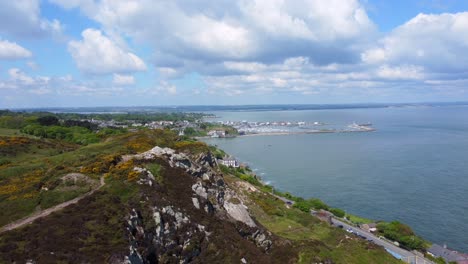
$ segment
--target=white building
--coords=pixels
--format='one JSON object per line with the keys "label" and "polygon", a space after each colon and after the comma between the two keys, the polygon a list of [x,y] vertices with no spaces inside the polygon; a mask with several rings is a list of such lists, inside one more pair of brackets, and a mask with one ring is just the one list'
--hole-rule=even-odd
{"label": "white building", "polygon": [[233,167],[235,168],[239,167],[239,162],[237,160],[230,158],[228,159],[218,160],[218,163],[229,167]]}
{"label": "white building", "polygon": [[212,130],[208,132],[207,135],[213,138],[224,137],[226,136],[225,131],[221,130]]}

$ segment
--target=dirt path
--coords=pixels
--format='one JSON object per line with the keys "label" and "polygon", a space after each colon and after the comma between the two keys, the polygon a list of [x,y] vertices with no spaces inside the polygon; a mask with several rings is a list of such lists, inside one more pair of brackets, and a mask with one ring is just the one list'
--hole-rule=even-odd
{"label": "dirt path", "polygon": [[73,199],[44,210],[34,213],[26,218],[20,219],[4,226],[0,228],[0,234],[9,231],[23,226],[29,224],[38,219],[49,215],[52,213],[62,209],[72,204],[75,204],[84,198],[91,195],[105,185],[104,177],[100,177],[100,185],[95,189],[91,191]]}

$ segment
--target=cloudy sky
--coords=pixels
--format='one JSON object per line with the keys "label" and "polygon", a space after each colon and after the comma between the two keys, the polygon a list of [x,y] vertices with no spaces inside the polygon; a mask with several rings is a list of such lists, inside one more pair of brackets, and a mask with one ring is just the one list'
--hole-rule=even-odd
{"label": "cloudy sky", "polygon": [[205,105],[234,104],[404,102],[452,101],[468,101],[468,0],[214,0],[0,0],[0,108],[55,106]]}

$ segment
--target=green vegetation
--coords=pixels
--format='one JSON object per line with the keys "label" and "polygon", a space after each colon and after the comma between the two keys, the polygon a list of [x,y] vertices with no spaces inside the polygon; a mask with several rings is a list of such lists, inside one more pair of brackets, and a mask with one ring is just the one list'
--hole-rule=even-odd
{"label": "green vegetation", "polygon": [[331,208],[329,211],[332,213],[337,217],[343,218],[345,215],[345,211],[341,209],[337,208]]}
{"label": "green vegetation", "polygon": [[354,215],[347,213],[346,214],[346,218],[352,222],[353,223],[357,225],[368,223],[370,223],[374,222],[373,220],[369,219]]}
{"label": "green vegetation", "polygon": [[0,136],[13,136],[21,134],[19,133],[21,132],[17,129],[4,128],[0,128]]}
{"label": "green vegetation", "polygon": [[82,127],[66,127],[53,125],[53,126],[32,125],[28,125],[21,129],[21,132],[26,134],[33,135],[37,137],[45,138],[58,139],[73,143],[84,145],[95,143],[100,141],[99,135],[90,130]]}
{"label": "green vegetation", "polygon": [[[437,257],[437,258],[430,256],[432,255],[426,254],[426,256],[425,257],[430,260],[438,264],[446,264],[447,262],[441,257]],[[448,263],[450,264],[452,263],[450,262]],[[455,262],[454,264],[456,264]]]}
{"label": "green vegetation", "polygon": [[163,183],[163,179],[161,171],[162,169],[161,165],[160,165],[156,163],[150,163],[146,165],[146,167],[151,173],[155,178],[155,180],[158,184],[162,185]]}
{"label": "green vegetation", "polygon": [[230,126],[213,123],[204,123],[200,125],[200,128],[204,130],[203,131],[207,132],[213,130],[220,130],[225,131],[227,137],[228,136],[234,136],[239,135],[239,132],[234,128]]}
{"label": "green vegetation", "polygon": [[211,152],[216,158],[217,159],[222,159],[226,156],[228,155],[223,151],[224,150],[219,149],[214,146],[209,146],[209,149]]}
{"label": "green vegetation", "polygon": [[[11,134],[21,134],[19,133],[41,138],[58,139],[73,143],[84,145],[96,143],[108,136],[126,132],[125,130],[119,129],[113,129],[107,128],[102,131],[97,131],[97,125],[85,121],[66,119],[67,115],[65,114],[37,113],[27,113],[4,111],[0,111],[0,134],[8,135]],[[83,116],[78,117],[83,118]]]}
{"label": "green vegetation", "polygon": [[321,210],[319,209],[327,210],[329,209],[328,205],[327,205],[322,201],[320,199],[314,198],[310,198],[312,199],[304,200],[299,200],[295,202],[294,207],[299,209],[304,212],[310,212],[311,208],[312,209]]}
{"label": "green vegetation", "polygon": [[[143,130],[138,132],[109,136],[106,141],[82,146],[68,143],[58,140],[21,137],[0,137],[0,209],[2,213],[0,220],[0,226],[31,214],[36,208],[44,209],[74,198],[89,191],[89,185],[68,189],[60,187],[61,177],[72,172],[80,172],[97,181],[100,176],[107,175],[106,181],[112,178],[119,179],[115,184],[120,186],[122,181],[131,181],[133,176],[130,172],[133,168],[132,164],[122,164],[117,167],[121,154],[135,153],[148,150],[157,145],[164,147],[174,147],[177,142],[177,136],[174,131],[166,130]],[[131,197],[127,187],[121,189],[123,197],[126,192]],[[190,149],[186,146],[178,146],[182,149]]]}
{"label": "green vegetation", "polygon": [[425,245],[425,241],[421,238],[415,235],[410,227],[398,221],[393,221],[389,223],[382,222],[377,225],[377,229],[387,238],[398,242],[402,245],[408,248],[417,250],[424,249]]}
{"label": "green vegetation", "polygon": [[262,184],[255,175],[254,175],[245,168],[240,168],[242,167],[236,168],[230,167],[223,165],[219,165],[221,171],[225,174],[229,174],[234,176],[240,179],[248,182],[254,185],[258,186],[262,186]]}
{"label": "green vegetation", "polygon": [[51,119],[52,125],[54,122],[51,117],[55,117],[59,120],[69,120],[92,119],[106,121],[114,120],[123,123],[127,123],[130,121],[134,121],[142,123],[146,123],[154,121],[184,121],[194,122],[203,118],[207,114],[196,113],[174,112],[170,113],[166,112],[142,112],[120,113],[98,113],[94,114],[92,113],[88,114],[76,113],[56,113],[54,114],[46,112],[15,112],[7,110],[0,110],[0,127],[16,128],[17,129],[21,128],[31,122],[36,122],[38,118],[45,118],[45,120]]}
{"label": "green vegetation", "polygon": [[[305,212],[298,208],[287,208],[283,202],[275,197],[267,194],[270,192],[259,191],[255,192],[245,191],[244,194],[249,196],[252,200],[249,206],[256,219],[270,231],[279,236],[290,240],[294,248],[299,248],[298,259],[298,263],[313,263],[325,262],[322,260],[327,259],[333,263],[401,263],[390,255],[385,253],[383,249],[360,239],[348,238],[343,230],[331,227],[326,223],[320,221],[309,213]],[[311,204],[323,206],[321,202],[315,200],[310,202]],[[232,180],[238,180],[236,177]]]}

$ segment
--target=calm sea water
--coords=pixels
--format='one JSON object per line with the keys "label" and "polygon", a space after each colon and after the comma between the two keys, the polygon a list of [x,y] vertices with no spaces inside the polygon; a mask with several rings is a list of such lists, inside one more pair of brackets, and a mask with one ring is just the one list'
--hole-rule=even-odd
{"label": "calm sea water", "polygon": [[219,120],[276,121],[296,121],[323,122],[344,127],[353,122],[372,122],[377,131],[369,133],[347,133],[300,135],[239,137],[231,139],[207,139],[208,144],[216,145],[250,165],[267,182],[282,190],[304,197],[318,197],[331,206],[342,208],[350,213],[377,220],[399,220],[410,225],[418,234],[431,241],[440,244],[447,243],[448,247],[468,253],[468,106],[445,106],[443,107],[423,107],[363,109],[289,111],[235,112],[215,112]]}

